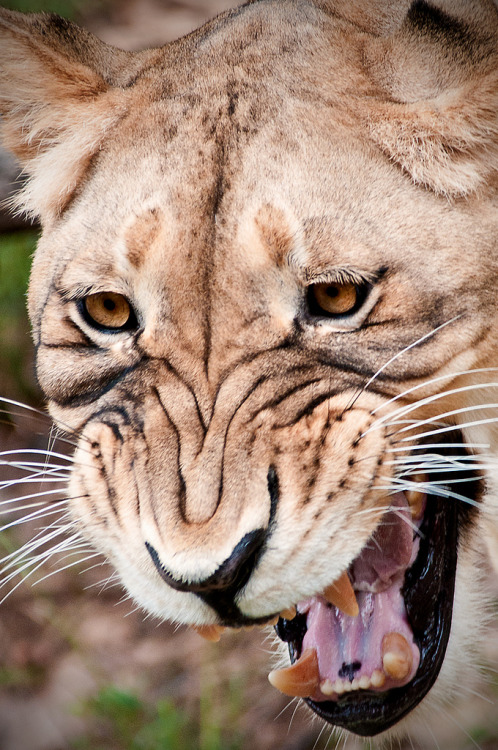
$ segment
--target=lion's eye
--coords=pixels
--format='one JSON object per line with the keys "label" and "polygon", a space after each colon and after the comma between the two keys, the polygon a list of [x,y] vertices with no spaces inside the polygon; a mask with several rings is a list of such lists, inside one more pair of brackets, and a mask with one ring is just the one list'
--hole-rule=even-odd
{"label": "lion's eye", "polygon": [[361,305],[366,295],[366,290],[361,286],[352,283],[328,282],[312,284],[308,289],[308,304],[311,314],[326,317],[338,317],[354,313]]}
{"label": "lion's eye", "polygon": [[128,330],[136,325],[136,319],[132,307],[125,297],[117,293],[111,292],[101,292],[89,295],[82,300],[83,311],[88,323],[98,328],[114,331]]}

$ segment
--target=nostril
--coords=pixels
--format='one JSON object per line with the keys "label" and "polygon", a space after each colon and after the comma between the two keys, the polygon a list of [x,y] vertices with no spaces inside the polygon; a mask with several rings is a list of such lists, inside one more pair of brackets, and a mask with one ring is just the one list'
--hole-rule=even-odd
{"label": "nostril", "polygon": [[[256,529],[246,534],[236,545],[229,556],[217,569],[214,573],[202,580],[191,582],[176,578],[163,565],[155,548],[146,541],[145,545],[158,572],[166,583],[177,591],[194,593],[217,612],[221,622],[234,625],[249,621],[238,609],[236,602],[237,594],[245,587],[255,569],[273,530],[279,499],[279,486],[276,468],[270,465],[267,476],[267,482],[270,499],[270,513],[267,527]],[[268,619],[263,617],[261,621]]]}
{"label": "nostril", "polygon": [[200,581],[190,582],[175,578],[162,564],[158,553],[150,543],[146,542],[145,545],[157,570],[165,582],[176,590],[201,594],[218,591],[230,592],[232,598],[247,583],[256,564],[266,536],[266,529],[257,529],[245,535],[235,547],[230,555],[218,568],[212,575]]}
{"label": "nostril", "polygon": [[255,567],[266,536],[266,529],[257,529],[245,535],[241,541],[236,545],[231,554],[210,577],[203,582],[201,590],[224,590],[229,589],[235,594],[245,586]]}

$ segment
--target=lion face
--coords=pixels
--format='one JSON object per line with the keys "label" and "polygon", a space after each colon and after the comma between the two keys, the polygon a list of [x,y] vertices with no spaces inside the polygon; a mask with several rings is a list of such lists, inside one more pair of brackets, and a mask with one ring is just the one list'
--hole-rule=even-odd
{"label": "lion face", "polygon": [[[467,671],[467,621],[452,603],[479,596],[473,571],[496,510],[488,458],[497,448],[493,395],[496,361],[496,162],[489,100],[497,74],[490,60],[490,18],[497,29],[496,12],[483,4],[487,33],[458,18],[460,36],[448,34],[449,16],[417,2],[387,29],[364,31],[370,16],[337,18],[318,4],[260,3],[226,16],[180,42],[126,59],[84,35],[79,47],[67,51],[68,26],[6,12],[2,34],[43,82],[33,94],[24,71],[24,121],[32,114],[32,136],[15,136],[18,108],[4,92],[7,137],[33,174],[24,199],[42,215],[45,229],[34,260],[29,302],[37,353],[37,373],[57,424],[79,436],[69,491],[75,527],[114,563],[127,589],[145,610],[216,635],[219,628],[275,622],[278,637],[288,645],[293,666],[273,673],[270,680],[285,693],[301,696],[324,719],[363,735],[379,734],[411,712],[433,686],[443,697]],[[437,73],[411,101],[410,65],[429,50]],[[463,34],[482,54],[460,60]],[[475,98],[461,114],[457,85]],[[49,72],[37,45],[48,45],[53,65]],[[62,59],[73,66],[70,75],[56,70]],[[389,53],[390,77],[377,62]]]}

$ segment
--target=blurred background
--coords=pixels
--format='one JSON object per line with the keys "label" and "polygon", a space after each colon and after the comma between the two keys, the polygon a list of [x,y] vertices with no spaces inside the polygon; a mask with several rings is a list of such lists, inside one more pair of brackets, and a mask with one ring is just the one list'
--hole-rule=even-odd
{"label": "blurred background", "polygon": [[[272,662],[273,640],[270,632],[255,631],[224,634],[219,644],[205,643],[195,632],[148,619],[127,599],[100,558],[74,563],[63,554],[29,576],[21,558],[4,575],[14,574],[0,590],[0,600],[10,591],[0,606],[0,750],[323,750],[327,747],[369,747],[369,743],[351,742],[325,729],[303,709],[271,688],[266,679]],[[9,500],[18,497],[15,507],[24,508],[26,488],[15,481],[27,474],[25,451],[31,451],[31,464],[41,461],[36,451],[50,447],[64,455],[69,446],[53,436],[33,374],[33,354],[24,304],[31,257],[39,230],[10,215],[4,206],[0,211],[0,397],[11,400],[0,402],[0,521],[5,527],[0,536],[0,555],[9,566],[13,551],[41,532],[36,507],[12,512]],[[187,33],[217,13],[238,3],[234,0],[19,0],[4,3],[7,7],[25,11],[52,10],[83,25],[111,44],[128,49],[155,46]],[[497,675],[488,667],[486,682],[477,688],[478,697],[469,686],[456,719],[441,710],[441,729],[437,737],[423,733],[399,749],[422,748],[498,750]],[[11,158],[0,150],[0,201],[5,201],[18,184],[18,169]],[[498,639],[494,631],[483,666],[498,664]],[[30,521],[10,525],[16,518],[31,514]],[[17,467],[6,468],[7,450]],[[35,483],[35,490],[44,491],[50,487]],[[38,414],[18,404],[41,409]]]}

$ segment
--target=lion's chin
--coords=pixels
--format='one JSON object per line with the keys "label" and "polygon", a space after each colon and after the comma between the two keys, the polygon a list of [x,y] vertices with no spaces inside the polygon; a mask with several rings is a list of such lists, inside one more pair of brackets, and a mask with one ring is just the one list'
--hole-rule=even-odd
{"label": "lion's chin", "polygon": [[[354,586],[359,611],[356,617],[348,615],[319,595],[297,605],[297,616],[288,620],[281,617],[276,628],[278,636],[288,644],[293,666],[276,674],[273,680],[284,692],[302,696],[315,713],[328,722],[362,736],[374,736],[391,728],[417,706],[434,684],[444,660],[451,629],[459,534],[471,519],[481,490],[479,478],[468,469],[465,479],[459,471],[459,495],[471,502],[459,502],[449,497],[444,475],[430,475],[434,493],[425,496],[420,518],[411,525],[404,515],[409,506],[404,491],[392,496],[393,509],[389,510],[370,541],[349,568],[348,575]],[[460,459],[465,462],[467,455],[462,449]],[[300,693],[300,679],[306,684]]]}

